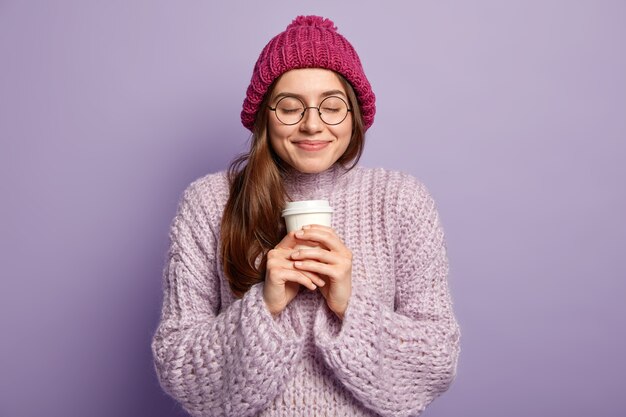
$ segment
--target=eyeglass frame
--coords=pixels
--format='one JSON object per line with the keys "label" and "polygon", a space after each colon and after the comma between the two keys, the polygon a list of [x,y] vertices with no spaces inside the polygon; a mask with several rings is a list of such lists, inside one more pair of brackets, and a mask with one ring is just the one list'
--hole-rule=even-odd
{"label": "eyeglass frame", "polygon": [[[354,110],[349,106],[348,102],[341,97],[336,95],[332,95],[324,98],[319,104],[318,106],[307,106],[301,99],[296,96],[290,95],[285,95],[279,99],[274,107],[267,106],[269,110],[274,112],[278,121],[282,124],[288,126],[293,126],[303,121],[305,113],[309,109],[316,109],[321,121],[325,124],[331,126],[335,126],[343,123],[346,119],[349,113]],[[292,123],[286,123],[281,120],[276,113],[278,106],[281,101],[287,98],[294,98],[298,100],[303,105],[303,109],[300,115],[300,119],[296,122]],[[323,119],[322,114],[321,107],[322,103],[331,98],[336,98],[341,100],[345,104],[347,109],[346,113],[341,121],[332,124],[327,122]]]}

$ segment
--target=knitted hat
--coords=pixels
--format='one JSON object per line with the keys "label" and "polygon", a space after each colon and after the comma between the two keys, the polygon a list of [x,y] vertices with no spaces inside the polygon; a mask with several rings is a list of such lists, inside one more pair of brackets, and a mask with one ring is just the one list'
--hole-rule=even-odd
{"label": "knitted hat", "polygon": [[275,36],[263,49],[255,65],[241,114],[242,123],[247,129],[252,130],[259,107],[272,82],[289,70],[301,68],[323,68],[332,70],[344,76],[354,89],[360,106],[366,130],[372,125],[375,113],[375,96],[365,75],[359,58],[353,47],[338,31],[332,20],[316,16],[297,16],[285,31]]}

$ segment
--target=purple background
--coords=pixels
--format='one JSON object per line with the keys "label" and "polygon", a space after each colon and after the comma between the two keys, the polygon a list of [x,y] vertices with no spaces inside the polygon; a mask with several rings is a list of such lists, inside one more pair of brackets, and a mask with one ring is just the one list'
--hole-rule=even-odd
{"label": "purple background", "polygon": [[448,236],[452,291],[463,335],[458,377],[450,391],[430,406],[423,416],[625,416],[623,381],[626,370],[626,289],[623,258],[626,245],[626,56],[626,3],[622,1],[423,1],[415,2],[263,1],[259,2],[159,1],[0,1],[0,178],[1,184],[0,417],[120,417],[185,415],[160,389],[152,367],[149,343],[160,313],[161,279],[169,225],[184,186],[201,175],[225,168],[233,156],[247,147],[248,132],[239,123],[239,111],[254,63],[263,45],[298,14],[316,13],[331,17],[358,50],[379,101],[377,119],[369,134],[363,164],[407,171],[422,179],[436,198]]}

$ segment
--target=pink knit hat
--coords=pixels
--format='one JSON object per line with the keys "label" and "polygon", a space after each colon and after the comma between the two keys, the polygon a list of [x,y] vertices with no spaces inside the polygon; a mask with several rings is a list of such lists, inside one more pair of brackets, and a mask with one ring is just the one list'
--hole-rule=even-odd
{"label": "pink knit hat", "polygon": [[358,55],[350,43],[339,33],[332,20],[316,16],[297,16],[284,32],[275,36],[265,47],[256,62],[241,114],[242,123],[247,129],[252,130],[259,107],[272,82],[287,71],[300,68],[323,68],[332,70],[344,76],[352,86],[356,93],[363,117],[365,130],[372,125],[375,113],[375,96],[365,75]]}

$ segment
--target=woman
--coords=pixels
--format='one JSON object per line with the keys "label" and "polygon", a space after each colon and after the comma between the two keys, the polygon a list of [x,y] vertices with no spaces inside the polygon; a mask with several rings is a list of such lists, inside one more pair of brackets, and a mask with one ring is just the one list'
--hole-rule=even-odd
{"label": "woman", "polygon": [[[164,276],[163,316],[153,342],[156,369],[163,388],[195,416],[403,416],[416,415],[449,386],[455,375],[459,335],[447,287],[447,261],[443,235],[433,201],[422,184],[410,176],[393,171],[366,169],[355,165],[362,153],[365,131],[373,124],[376,100],[355,51],[330,20],[314,16],[300,16],[266,45],[257,62],[242,110],[242,123],[253,132],[250,152],[234,161],[228,173],[210,174],[190,184],[183,197],[171,229],[171,246]],[[319,225],[306,226],[297,232],[286,233],[281,214],[287,200],[327,199],[334,209],[332,228]],[[311,249],[295,249],[303,243]]]}

